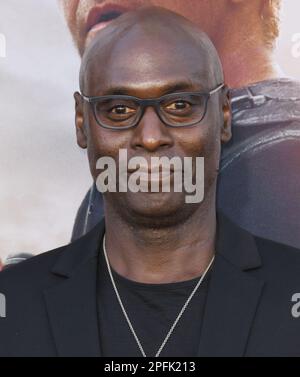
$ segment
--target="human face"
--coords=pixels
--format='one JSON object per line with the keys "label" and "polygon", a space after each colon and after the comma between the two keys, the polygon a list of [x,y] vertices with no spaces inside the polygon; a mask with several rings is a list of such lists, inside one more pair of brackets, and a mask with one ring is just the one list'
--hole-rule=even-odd
{"label": "human face", "polygon": [[134,10],[143,6],[160,6],[173,11],[187,18],[196,24],[214,40],[214,36],[217,32],[217,26],[223,17],[224,9],[224,0],[218,0],[218,6],[215,1],[207,0],[58,0],[62,3],[69,28],[80,53],[82,55],[87,44],[92,39],[96,32],[108,25],[113,19],[128,11]]}
{"label": "human face", "polygon": [[[87,81],[84,90],[86,96],[101,96],[110,94],[121,94],[144,98],[156,98],[173,91],[211,91],[217,84],[208,72],[208,60],[203,57],[204,53],[191,42],[182,40],[178,34],[172,38],[172,32],[162,41],[160,35],[152,38],[142,37],[140,31],[129,31],[112,49],[103,45],[100,53],[89,60]],[[118,166],[119,149],[126,149],[128,158],[143,157],[150,163],[151,157],[178,157],[182,160],[186,157],[192,157],[194,162],[197,157],[205,157],[205,187],[206,197],[213,203],[220,156],[220,143],[230,138],[228,99],[224,93],[220,92],[211,97],[205,118],[200,123],[190,127],[181,129],[168,127],[161,121],[152,107],[147,108],[139,124],[135,128],[117,131],[103,128],[96,121],[90,106],[77,93],[77,137],[80,146],[87,147],[91,172],[96,182],[99,171],[95,168],[99,157],[112,157]],[[170,192],[146,193],[142,192],[106,193],[104,197],[108,206],[114,207],[116,211],[131,219],[137,217],[139,222],[156,219],[160,224],[164,221],[181,221],[197,209],[201,204],[193,205],[185,203],[185,192]],[[132,61],[139,62],[133,66]]]}

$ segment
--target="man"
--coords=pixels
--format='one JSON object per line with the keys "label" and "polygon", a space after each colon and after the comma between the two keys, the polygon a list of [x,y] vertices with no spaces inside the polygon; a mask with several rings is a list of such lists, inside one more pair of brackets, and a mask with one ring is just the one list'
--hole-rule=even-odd
{"label": "man", "polygon": [[[186,203],[184,190],[162,191],[163,176],[159,180],[159,191],[152,191],[152,170],[146,170],[146,177],[150,174],[151,192],[112,190],[104,193],[105,220],[92,231],[72,244],[33,258],[1,273],[0,286],[7,302],[7,317],[0,320],[0,355],[19,356],[280,356],[300,356],[300,321],[294,318],[292,297],[300,287],[299,271],[300,253],[295,249],[256,237],[239,228],[216,212],[216,188],[221,149],[221,144],[229,141],[231,136],[229,100],[218,55],[207,36],[185,19],[161,8],[150,8],[124,14],[98,34],[83,56],[80,81],[81,93],[76,93],[76,133],[79,146],[87,149],[92,176],[97,183],[103,169],[98,161],[115,161],[120,172],[119,151],[127,150],[128,161],[138,158],[147,162],[154,157],[180,158],[193,158],[192,177],[197,182],[196,163],[200,157],[204,157],[204,200],[194,203]],[[138,172],[128,164],[128,181]],[[175,170],[169,170],[169,178],[175,181]]]}
{"label": "man", "polygon": [[[233,139],[223,148],[218,193],[218,207],[238,224],[254,234],[300,248],[300,203],[299,199],[300,175],[298,170],[300,155],[300,84],[292,79],[280,78],[281,73],[273,59],[273,50],[278,32],[280,0],[221,0],[217,1],[203,0],[129,0],[110,1],[94,0],[61,0],[69,27],[78,50],[82,54],[97,32],[125,12],[146,5],[159,5],[172,10],[188,18],[206,32],[216,46],[224,68],[226,82],[233,88],[231,95],[233,115]],[[103,199],[94,185],[86,196],[79,209],[73,230],[72,241],[84,234],[99,222],[103,214]]]}

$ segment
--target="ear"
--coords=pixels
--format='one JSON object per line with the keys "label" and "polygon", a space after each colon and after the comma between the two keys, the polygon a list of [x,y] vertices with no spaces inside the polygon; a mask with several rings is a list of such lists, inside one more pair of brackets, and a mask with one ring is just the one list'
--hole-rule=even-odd
{"label": "ear", "polygon": [[86,149],[87,147],[87,138],[86,131],[84,123],[83,101],[83,100],[79,92],[75,92],[74,94],[75,104],[75,121],[76,131],[77,143],[81,148]]}
{"label": "ear", "polygon": [[228,88],[225,84],[225,86],[223,89],[223,94],[222,92],[223,97],[222,101],[223,121],[221,132],[221,139],[222,143],[226,143],[231,140],[232,134],[232,114],[230,100],[230,93]]}

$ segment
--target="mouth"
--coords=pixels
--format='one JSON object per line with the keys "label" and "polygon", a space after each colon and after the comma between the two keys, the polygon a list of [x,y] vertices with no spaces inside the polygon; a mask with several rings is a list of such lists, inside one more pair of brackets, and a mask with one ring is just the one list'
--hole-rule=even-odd
{"label": "mouth", "polygon": [[[179,172],[179,170],[175,169],[171,166],[170,168],[162,167],[161,165],[159,166],[153,166],[148,168],[148,167],[141,166],[137,169],[128,169],[129,176],[130,174],[138,172],[139,174],[140,183],[143,184],[147,184],[148,182],[149,190],[151,193],[151,184],[159,184],[161,185],[165,183],[170,183],[172,184],[174,178],[174,174],[178,172]],[[182,171],[180,170],[180,175],[182,174]]]}
{"label": "mouth", "polygon": [[111,22],[115,19],[119,17],[126,12],[128,12],[130,9],[127,7],[111,4],[106,4],[102,5],[98,5],[92,8],[89,13],[86,22],[86,32],[87,34],[91,32],[100,30],[104,28]]}
{"label": "mouth", "polygon": [[151,166],[147,166],[141,165],[137,168],[133,169],[128,169],[128,173],[130,173],[130,174],[138,171],[140,173],[146,175],[157,174],[165,176],[166,175],[170,175],[174,173],[174,168],[171,164],[170,168],[162,166],[163,165]]}

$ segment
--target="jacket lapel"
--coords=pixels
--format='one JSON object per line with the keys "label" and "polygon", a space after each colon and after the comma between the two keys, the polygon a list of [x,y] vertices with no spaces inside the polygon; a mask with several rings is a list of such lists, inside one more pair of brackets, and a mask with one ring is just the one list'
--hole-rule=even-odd
{"label": "jacket lapel", "polygon": [[251,328],[263,289],[264,283],[251,276],[249,271],[260,267],[261,263],[260,257],[257,251],[254,238],[248,233],[237,227],[225,218],[218,215],[219,231],[217,241],[217,252],[211,276],[202,326],[198,356],[241,356],[245,355],[247,343]]}
{"label": "jacket lapel", "polygon": [[203,320],[199,351],[199,356],[243,356],[245,351],[250,330],[262,290],[263,283],[253,278],[247,276],[247,274],[238,270],[222,257],[220,256],[216,258],[213,272],[211,278],[204,316]]}
{"label": "jacket lapel", "polygon": [[104,225],[102,221],[101,225],[96,227],[91,233],[75,242],[69,250],[63,253],[54,267],[52,272],[60,278],[60,282],[44,292],[50,325],[56,346],[57,352],[59,356],[70,357],[77,357],[92,356],[97,357],[101,356],[99,337],[97,313],[96,294],[97,258],[99,243],[104,231]]}

